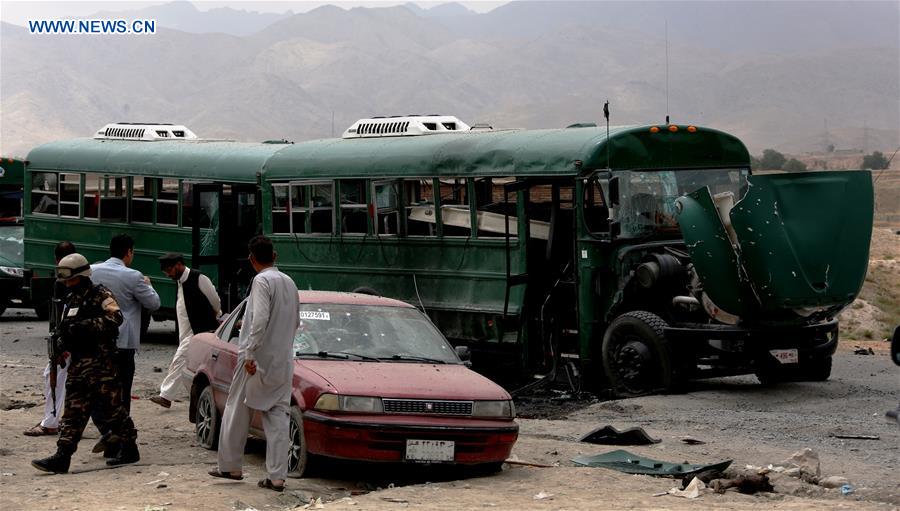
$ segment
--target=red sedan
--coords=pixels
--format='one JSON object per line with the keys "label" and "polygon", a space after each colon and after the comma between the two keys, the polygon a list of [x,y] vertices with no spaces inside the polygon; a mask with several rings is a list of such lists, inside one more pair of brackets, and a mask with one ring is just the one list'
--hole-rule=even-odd
{"label": "red sedan", "polygon": [[[513,402],[506,390],[466,367],[453,347],[423,314],[409,304],[387,298],[347,293],[300,291],[300,326],[294,338],[295,357],[291,418],[292,447],[289,471],[300,478],[319,456],[366,461],[467,464],[497,470],[510,453],[518,435]],[[216,332],[194,335],[190,344],[185,372],[192,382],[189,418],[195,424],[198,443],[209,450],[217,447],[220,421],[237,360],[237,343],[245,301],[227,318]],[[264,437],[258,413],[251,424],[252,434]]]}

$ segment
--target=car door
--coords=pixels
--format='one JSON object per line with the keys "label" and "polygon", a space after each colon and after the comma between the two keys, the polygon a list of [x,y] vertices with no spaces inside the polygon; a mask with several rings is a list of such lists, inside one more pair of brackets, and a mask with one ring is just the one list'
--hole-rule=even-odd
{"label": "car door", "polygon": [[246,302],[245,300],[235,308],[226,321],[225,325],[219,331],[217,335],[218,339],[213,344],[211,351],[211,377],[213,386],[216,392],[216,401],[223,406],[233,377],[237,361],[238,343],[239,335]]}

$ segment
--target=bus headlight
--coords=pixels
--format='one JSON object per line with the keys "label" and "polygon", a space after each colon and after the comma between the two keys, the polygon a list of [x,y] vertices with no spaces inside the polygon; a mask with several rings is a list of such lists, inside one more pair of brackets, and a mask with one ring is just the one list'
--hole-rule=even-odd
{"label": "bus headlight", "polygon": [[501,401],[474,401],[472,416],[477,417],[496,417],[511,418],[515,417],[515,408],[513,402],[510,400],[505,400]]}
{"label": "bus headlight", "polygon": [[314,407],[316,410],[333,411],[339,411],[363,413],[383,413],[383,407],[381,398],[377,397],[353,396],[343,396],[325,393],[318,398]]}
{"label": "bus headlight", "polygon": [[24,272],[23,268],[14,267],[10,267],[0,266],[0,272],[6,275],[14,277],[21,278],[24,276]]}

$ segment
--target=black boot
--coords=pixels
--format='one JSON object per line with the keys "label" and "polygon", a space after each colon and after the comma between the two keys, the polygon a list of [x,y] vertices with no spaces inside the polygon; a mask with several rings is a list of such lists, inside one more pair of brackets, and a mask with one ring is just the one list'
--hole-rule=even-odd
{"label": "black boot", "polygon": [[116,457],[107,460],[106,463],[109,466],[113,466],[134,463],[140,460],[139,452],[136,443],[132,441],[133,442],[125,442]]}
{"label": "black boot", "polygon": [[56,473],[67,473],[69,469],[71,460],[71,455],[62,452],[59,449],[56,453],[49,457],[31,461],[32,466],[41,471]]}

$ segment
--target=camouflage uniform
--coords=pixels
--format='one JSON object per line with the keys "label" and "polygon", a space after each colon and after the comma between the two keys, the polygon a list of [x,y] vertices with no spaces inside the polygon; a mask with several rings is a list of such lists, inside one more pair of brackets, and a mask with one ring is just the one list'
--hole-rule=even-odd
{"label": "camouflage uniform", "polygon": [[63,335],[61,339],[62,349],[72,354],[66,385],[65,409],[60,424],[60,431],[57,445],[60,452],[70,456],[74,452],[93,410],[100,431],[109,431],[111,435],[108,442],[134,445],[137,434],[134,425],[123,404],[122,390],[113,361],[119,325],[123,323],[123,317],[112,293],[102,285],[93,285],[89,278],[85,277],[65,299],[66,311],[61,328]]}

